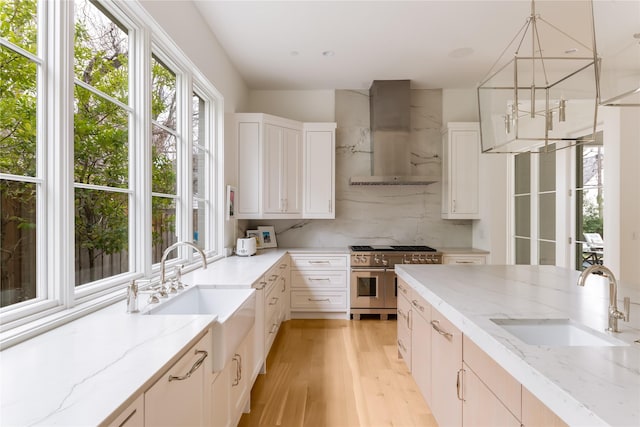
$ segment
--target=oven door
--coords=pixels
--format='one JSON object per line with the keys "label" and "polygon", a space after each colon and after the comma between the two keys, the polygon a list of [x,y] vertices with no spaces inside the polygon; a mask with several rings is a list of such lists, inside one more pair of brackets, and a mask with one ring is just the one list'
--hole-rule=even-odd
{"label": "oven door", "polygon": [[350,298],[351,308],[365,309],[366,308],[384,308],[384,291],[385,269],[352,269],[351,274],[351,296]]}

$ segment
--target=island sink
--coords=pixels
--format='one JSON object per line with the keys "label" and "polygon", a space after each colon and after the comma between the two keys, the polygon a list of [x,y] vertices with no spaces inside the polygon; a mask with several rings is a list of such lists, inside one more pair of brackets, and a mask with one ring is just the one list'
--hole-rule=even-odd
{"label": "island sink", "polygon": [[196,285],[149,309],[145,314],[154,315],[182,315],[205,314],[217,315],[217,319],[212,328],[212,347],[211,352],[212,368],[214,372],[222,371],[225,364],[234,354],[238,346],[253,326],[255,321],[255,309],[256,301],[254,289],[246,288],[221,288],[204,285]]}
{"label": "island sink", "polygon": [[501,327],[509,333],[523,342],[527,344],[555,347],[574,346],[626,346],[629,344],[579,324],[569,319],[491,319],[492,322]]}

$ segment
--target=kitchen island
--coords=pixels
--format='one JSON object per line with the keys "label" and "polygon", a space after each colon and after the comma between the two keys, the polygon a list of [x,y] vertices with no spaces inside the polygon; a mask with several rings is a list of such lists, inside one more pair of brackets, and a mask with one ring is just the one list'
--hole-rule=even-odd
{"label": "kitchen island", "polygon": [[639,292],[620,286],[618,290],[619,307],[624,296],[631,297],[631,322],[619,322],[620,333],[608,334],[623,342],[621,346],[601,347],[553,347],[524,344],[490,319],[568,319],[597,331],[603,331],[607,326],[608,280],[592,275],[584,288],[576,286],[579,272],[551,266],[445,266],[398,265],[395,273],[480,348],[565,422],[570,425],[601,425],[640,426],[640,345]]}

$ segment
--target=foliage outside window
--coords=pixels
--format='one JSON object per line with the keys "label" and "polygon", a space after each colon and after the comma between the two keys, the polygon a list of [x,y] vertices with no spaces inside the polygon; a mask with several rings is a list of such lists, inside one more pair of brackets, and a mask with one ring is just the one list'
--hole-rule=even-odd
{"label": "foliage outside window", "polygon": [[[165,56],[171,55],[170,67],[141,43],[144,32],[153,42],[156,35],[143,10],[124,3],[77,0],[71,3],[30,0],[0,0],[0,283],[1,287],[0,320],[17,320],[24,315],[14,314],[40,300],[70,309],[77,298],[123,286],[131,278],[149,274],[165,248],[177,240],[193,240],[210,253],[215,249],[215,241],[206,241],[205,236],[213,237],[214,224],[205,220],[215,205],[212,198],[214,182],[204,182],[212,173],[214,148],[211,130],[216,93],[180,52],[169,46]],[[47,238],[64,225],[44,221],[49,205],[64,189],[47,183],[52,177],[64,187],[73,188],[73,200],[61,208],[62,215],[72,219],[75,247],[61,253],[48,253]],[[44,94],[57,93],[48,86],[61,87],[66,82],[74,82],[73,98],[67,107],[72,115],[66,122],[52,125],[73,129],[73,137],[62,141],[61,133],[45,133],[43,125],[52,114],[48,106],[58,105],[58,99],[45,99]],[[63,38],[53,32],[66,26],[73,29],[73,57],[60,57],[38,51],[66,52]],[[63,149],[73,154],[72,172],[47,167],[55,153]],[[74,263],[75,271],[64,273],[65,277],[53,284],[42,265]],[[44,73],[54,63],[69,63],[68,75],[43,78]],[[67,22],[68,14],[51,12],[62,5],[73,6],[73,22]],[[150,64],[151,76],[140,77],[141,69],[131,64]],[[39,21],[48,13],[52,25],[39,27]],[[181,110],[181,105],[192,111],[192,120]],[[193,218],[193,226],[184,226],[186,218]],[[140,105],[142,99],[151,99],[150,105]],[[196,82],[201,89],[196,96],[194,87]],[[71,294],[71,301],[59,296]],[[29,308],[28,316],[38,312]]]}

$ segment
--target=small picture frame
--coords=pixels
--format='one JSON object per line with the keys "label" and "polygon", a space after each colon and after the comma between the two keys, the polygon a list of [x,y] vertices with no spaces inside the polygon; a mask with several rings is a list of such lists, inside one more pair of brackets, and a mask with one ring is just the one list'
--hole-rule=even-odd
{"label": "small picture frame", "polygon": [[229,184],[227,187],[227,199],[226,220],[235,219],[236,215],[236,211],[237,189]]}
{"label": "small picture frame", "polygon": [[247,230],[246,233],[246,237],[251,238],[249,237],[254,237],[256,240],[256,249],[260,249],[264,246],[263,245],[261,234],[258,230]]}
{"label": "small picture frame", "polygon": [[262,241],[262,248],[273,248],[277,247],[276,234],[273,226],[259,226],[258,229],[259,234]]}

